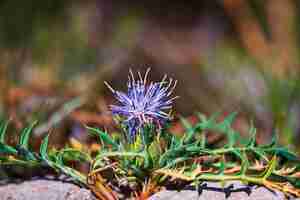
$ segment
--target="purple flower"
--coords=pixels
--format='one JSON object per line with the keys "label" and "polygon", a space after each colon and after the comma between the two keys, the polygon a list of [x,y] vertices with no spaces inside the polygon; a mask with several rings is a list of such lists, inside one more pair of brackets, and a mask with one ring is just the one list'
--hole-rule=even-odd
{"label": "purple flower", "polygon": [[166,121],[170,120],[170,114],[166,111],[170,111],[172,107],[173,102],[178,96],[172,97],[171,96],[176,86],[177,82],[176,80],[174,81],[170,77],[168,81],[166,74],[160,82],[153,82],[147,83],[147,76],[151,68],[148,68],[143,78],[140,72],[138,72],[138,78],[136,81],[131,69],[127,84],[128,89],[127,93],[122,92],[114,90],[106,81],[105,83],[112,92],[115,98],[119,101],[120,105],[111,105],[110,107],[113,115],[117,115],[121,116],[125,120],[121,122],[128,128],[129,135],[132,140],[137,133],[144,125],[149,124],[154,124],[157,128],[161,128],[161,127]]}

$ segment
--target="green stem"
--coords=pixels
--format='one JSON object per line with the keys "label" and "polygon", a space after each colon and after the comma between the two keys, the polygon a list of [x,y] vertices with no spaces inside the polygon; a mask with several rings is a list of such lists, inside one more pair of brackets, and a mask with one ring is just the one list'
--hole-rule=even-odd
{"label": "green stem", "polygon": [[[178,157],[178,153],[187,151],[188,152],[193,153],[198,153],[197,156],[210,155],[221,155],[235,151],[245,152],[249,151],[253,151],[253,152],[261,150],[261,148],[253,147],[234,147],[224,148],[212,150],[204,149],[201,147],[190,147],[190,148],[186,145],[182,145],[182,146],[175,148],[177,149],[172,149],[165,152],[161,157],[159,163],[160,167],[164,167],[168,158],[172,157]],[[272,148],[263,148],[264,152],[269,152],[276,151],[276,149]]]}
{"label": "green stem", "polygon": [[[231,147],[229,148],[224,148],[208,151],[206,152],[209,154],[217,155],[229,153],[235,151],[245,152],[249,151],[253,151],[253,152],[261,150],[261,148],[253,147]],[[263,151],[266,152],[270,152],[274,151],[275,153],[276,149],[277,148],[264,148]]]}
{"label": "green stem", "polygon": [[106,157],[117,157],[115,156],[122,157],[140,157],[144,158],[144,154],[140,153],[132,152],[104,152],[106,153],[101,153],[99,156],[98,155],[96,159],[100,159]]}
{"label": "green stem", "polygon": [[47,159],[45,160],[49,167],[56,169],[70,177],[74,178],[74,180],[75,180],[82,184],[87,185],[87,180],[86,176],[85,176],[78,171],[72,168],[66,166],[62,166],[50,160]]}
{"label": "green stem", "polygon": [[253,184],[263,185],[263,178],[249,177],[251,176],[243,175],[226,175],[222,174],[218,175],[212,174],[203,174],[199,176],[198,175],[197,180],[210,181],[231,181],[238,180],[244,182],[255,183]]}
{"label": "green stem", "polygon": [[140,157],[144,159],[144,160],[146,159],[144,154],[143,153],[129,152],[103,152],[99,154],[95,159],[95,161],[92,167],[92,169],[94,169],[98,167],[98,166],[101,162],[103,158],[108,157]]}
{"label": "green stem", "polygon": [[13,160],[0,161],[0,165],[17,165],[31,167],[40,167],[41,165],[41,163],[34,161],[26,161],[17,159],[13,159]]}

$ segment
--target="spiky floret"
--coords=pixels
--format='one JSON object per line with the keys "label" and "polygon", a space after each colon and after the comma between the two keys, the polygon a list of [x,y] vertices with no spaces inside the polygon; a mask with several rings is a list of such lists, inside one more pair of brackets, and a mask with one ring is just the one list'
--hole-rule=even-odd
{"label": "spiky floret", "polygon": [[138,76],[137,80],[136,80],[132,71],[130,69],[129,73],[127,85],[128,89],[126,93],[114,90],[106,81],[105,83],[107,87],[111,90],[114,96],[118,101],[121,105],[111,105],[110,107],[113,115],[118,115],[125,119],[121,122],[128,128],[129,135],[131,139],[134,139],[137,133],[144,125],[148,124],[152,124],[156,126],[156,128],[160,128],[166,121],[170,120],[171,117],[168,111],[172,110],[172,105],[177,96],[171,97],[178,81],[171,78],[167,80],[167,76],[165,75],[160,82],[152,82],[148,83],[147,79],[150,69],[148,68],[143,78],[140,72],[138,72]]}

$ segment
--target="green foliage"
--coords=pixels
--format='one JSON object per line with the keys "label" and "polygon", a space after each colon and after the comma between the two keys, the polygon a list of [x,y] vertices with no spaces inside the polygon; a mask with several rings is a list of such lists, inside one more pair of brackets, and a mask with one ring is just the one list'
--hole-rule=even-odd
{"label": "green foliage", "polygon": [[[82,150],[67,147],[60,150],[48,150],[49,134],[44,138],[41,144],[39,153],[30,152],[29,137],[35,124],[35,122],[21,132],[19,143],[16,147],[6,144],[5,139],[8,124],[3,122],[0,127],[0,164],[8,165],[45,166],[72,177],[76,181],[90,187],[89,178],[97,174],[105,179],[107,170],[113,173],[105,180],[120,185],[124,180],[137,186],[141,190],[144,183],[150,180],[157,186],[161,186],[169,182],[180,180],[188,184],[196,185],[204,181],[219,181],[223,183],[230,180],[238,180],[248,183],[263,185],[271,189],[278,189],[288,194],[300,196],[299,161],[296,155],[285,148],[277,145],[275,137],[269,144],[259,145],[256,139],[256,129],[251,125],[248,139],[241,138],[239,133],[231,127],[237,113],[233,113],[219,123],[217,120],[218,113],[207,119],[204,115],[198,114],[200,122],[193,125],[183,118],[181,121],[186,130],[182,137],[175,136],[164,129],[158,131],[149,126],[140,131],[133,143],[126,142],[126,134],[122,134],[116,139],[107,133],[96,128],[86,127],[90,133],[98,137],[101,144],[100,150],[93,156],[89,153]],[[212,148],[207,142],[207,131],[223,134],[226,138],[225,144]],[[90,164],[90,172],[85,175],[67,165],[71,161],[85,162]]]}
{"label": "green foliage", "polygon": [[[281,189],[284,192],[296,195],[300,194],[297,188],[300,182],[299,180],[287,181],[295,177],[297,171],[295,168],[286,174],[286,166],[291,163],[294,165],[300,164],[297,156],[286,148],[277,145],[275,137],[270,144],[262,145],[258,145],[256,138],[256,130],[252,125],[249,131],[249,139],[241,138],[239,133],[232,128],[231,125],[237,113],[232,113],[221,122],[217,122],[218,113],[207,119],[204,115],[198,114],[200,122],[195,125],[190,124],[186,119],[180,119],[186,130],[182,137],[175,136],[165,131],[148,133],[154,135],[152,139],[142,143],[142,133],[133,145],[129,146],[121,142],[112,147],[104,152],[100,152],[96,158],[93,167],[93,171],[106,166],[108,159],[110,163],[117,162],[119,167],[113,169],[116,176],[141,184],[148,179],[156,180],[158,185],[162,183],[161,181],[169,177],[173,180],[179,179],[188,183],[195,184],[205,180],[218,181],[239,180],[244,182],[262,185],[271,188]],[[225,145],[214,148],[208,146],[205,133],[209,130],[219,134],[223,134],[226,138]],[[287,184],[292,184],[295,188],[291,191],[286,189]],[[271,181],[275,176],[281,180],[278,182]],[[101,132],[99,129],[89,129],[90,131]],[[111,145],[110,139],[106,145]]]}
{"label": "green foliage", "polygon": [[19,142],[15,148],[5,143],[5,137],[7,130],[8,122],[3,122],[0,127],[0,165],[20,165],[30,167],[49,167],[59,172],[67,175],[73,178],[78,183],[86,184],[86,177],[79,172],[67,166],[65,163],[72,160],[73,161],[77,160],[82,161],[88,161],[92,159],[89,156],[80,151],[71,148],[67,148],[57,151],[48,152],[48,146],[49,134],[44,138],[41,144],[39,153],[32,152],[29,148],[29,138],[33,128],[37,122],[32,123],[21,131]]}
{"label": "green foliage", "polygon": [[95,128],[90,127],[86,127],[89,131],[90,133],[95,135],[98,136],[104,148],[109,147],[107,146],[112,146],[112,149],[116,150],[117,148],[118,150],[118,145],[107,133]]}

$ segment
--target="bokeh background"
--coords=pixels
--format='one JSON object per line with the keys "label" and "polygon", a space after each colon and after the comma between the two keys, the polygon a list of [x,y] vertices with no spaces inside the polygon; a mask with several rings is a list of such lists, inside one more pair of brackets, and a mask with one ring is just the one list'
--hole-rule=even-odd
{"label": "bokeh background", "polygon": [[235,127],[246,135],[251,122],[257,127],[259,140],[264,143],[276,134],[281,143],[296,151],[300,140],[299,67],[300,55],[300,2],[296,0],[233,0],[187,1],[180,0],[164,1],[94,0],[29,0],[25,1],[13,0],[0,0],[0,114],[2,119],[10,119],[10,142],[14,143],[21,128],[35,120],[40,121],[33,133],[32,146],[38,147],[40,140],[47,132],[51,132],[51,142],[54,147],[61,147],[73,141],[71,137],[83,143],[92,143],[90,137],[86,134],[83,124],[100,127],[113,131],[115,126],[107,106],[114,101],[110,92],[102,82],[107,81],[117,89],[125,89],[129,68],[144,73],[149,66],[151,68],[150,79],[159,80],[166,74],[179,81],[175,93],[180,96],[174,108],[175,118],[172,131],[180,134],[182,128],[176,120],[181,116],[185,117],[193,123],[197,121],[194,113],[199,112],[209,115],[219,111],[221,118],[234,111],[239,112]]}

